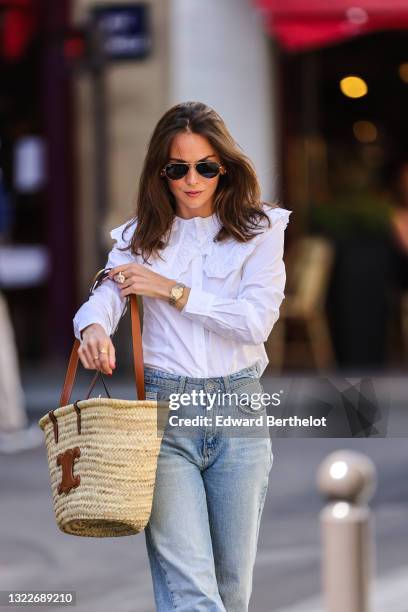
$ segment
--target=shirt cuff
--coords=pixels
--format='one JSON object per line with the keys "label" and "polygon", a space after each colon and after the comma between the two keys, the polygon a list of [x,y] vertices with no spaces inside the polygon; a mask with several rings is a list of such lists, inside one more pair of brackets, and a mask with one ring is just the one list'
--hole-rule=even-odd
{"label": "shirt cuff", "polygon": [[81,331],[90,325],[96,323],[101,325],[108,336],[111,334],[107,329],[105,321],[97,320],[96,321],[96,317],[93,317],[92,320],[87,320],[85,319],[78,321],[74,319],[73,324],[74,332],[74,336],[82,343]]}
{"label": "shirt cuff", "polygon": [[217,296],[208,292],[206,292],[194,287],[193,286],[190,290],[188,299],[184,307],[181,312],[190,314],[203,315],[208,315],[211,311],[215,300]]}

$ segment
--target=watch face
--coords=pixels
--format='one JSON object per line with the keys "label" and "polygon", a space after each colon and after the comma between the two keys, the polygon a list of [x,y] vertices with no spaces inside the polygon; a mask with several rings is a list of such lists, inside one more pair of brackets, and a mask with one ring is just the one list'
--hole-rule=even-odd
{"label": "watch face", "polygon": [[183,295],[183,288],[179,287],[177,287],[173,289],[172,292],[173,297],[177,300],[178,299]]}

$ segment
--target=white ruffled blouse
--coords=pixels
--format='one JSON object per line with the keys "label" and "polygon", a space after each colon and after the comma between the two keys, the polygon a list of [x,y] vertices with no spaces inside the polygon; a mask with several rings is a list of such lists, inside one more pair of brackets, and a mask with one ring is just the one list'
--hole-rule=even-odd
{"label": "white ruffled blouse", "polygon": [[[182,283],[191,288],[188,300],[181,312],[163,299],[143,297],[143,349],[145,365],[179,375],[204,378],[225,376],[255,364],[261,376],[269,361],[263,346],[279,316],[279,309],[283,299],[286,276],[283,259],[284,233],[291,211],[280,208],[271,209],[264,207],[271,221],[271,228],[263,219],[261,226],[265,230],[244,244],[231,238],[219,243],[212,241],[220,228],[220,223],[215,213],[207,217],[194,217],[188,220],[175,216],[167,247],[160,252],[163,259],[151,256],[149,269]],[[74,318],[74,334],[80,340],[80,331],[92,323],[100,323],[109,336],[113,333],[124,309],[125,301],[120,295],[118,286],[114,280],[106,280],[79,309]],[[117,249],[128,244],[136,226],[136,220],[121,238],[126,222],[109,233],[116,242],[109,255],[106,267],[113,267],[130,262],[143,263],[142,257]]]}

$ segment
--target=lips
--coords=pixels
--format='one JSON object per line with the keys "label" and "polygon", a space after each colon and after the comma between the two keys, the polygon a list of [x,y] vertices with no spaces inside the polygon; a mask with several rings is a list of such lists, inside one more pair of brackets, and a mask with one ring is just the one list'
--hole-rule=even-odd
{"label": "lips", "polygon": [[189,195],[196,195],[202,192],[200,191],[187,191],[186,193]]}

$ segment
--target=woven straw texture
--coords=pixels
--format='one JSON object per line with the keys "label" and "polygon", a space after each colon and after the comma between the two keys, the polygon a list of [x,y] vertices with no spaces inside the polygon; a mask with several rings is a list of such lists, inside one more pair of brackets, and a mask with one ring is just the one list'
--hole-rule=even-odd
{"label": "woven straw texture", "polygon": [[[93,398],[77,402],[81,412],[81,435],[77,429],[77,415],[72,404],[56,409],[54,413],[58,423],[59,439],[55,444],[53,424],[47,414],[38,421],[45,434],[55,515],[58,526],[63,532],[79,536],[102,537],[122,536],[136,534],[144,529],[150,517],[158,457],[161,441],[157,426],[157,401],[135,401],[104,398]],[[79,446],[81,456],[75,460],[73,474],[80,477],[80,484],[66,493],[58,494],[58,485],[61,481],[62,469],[57,464],[57,455]]]}

